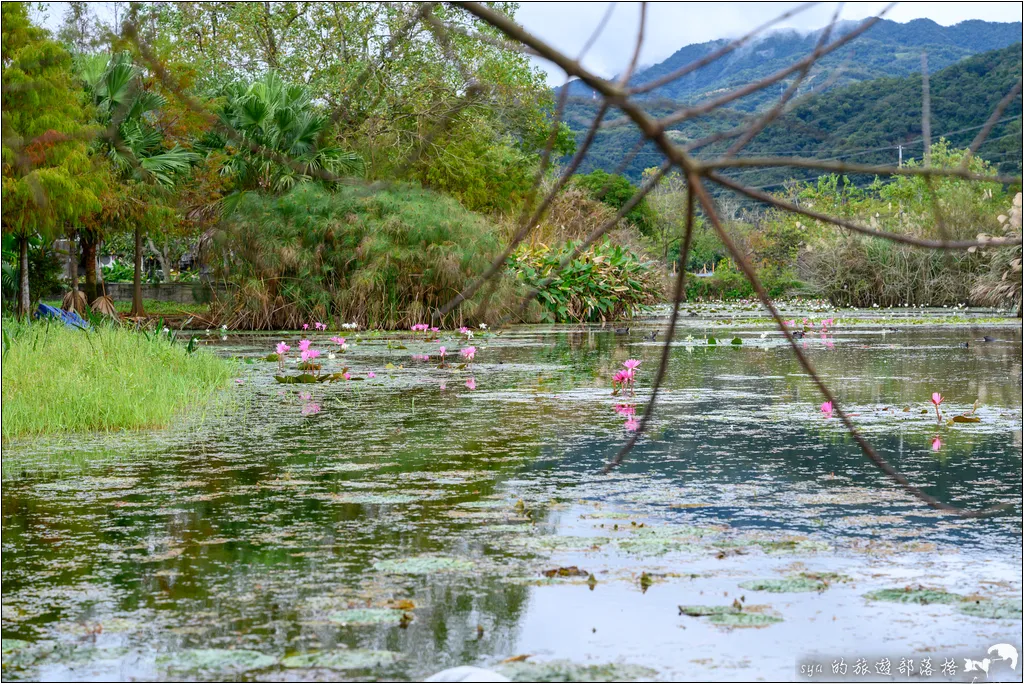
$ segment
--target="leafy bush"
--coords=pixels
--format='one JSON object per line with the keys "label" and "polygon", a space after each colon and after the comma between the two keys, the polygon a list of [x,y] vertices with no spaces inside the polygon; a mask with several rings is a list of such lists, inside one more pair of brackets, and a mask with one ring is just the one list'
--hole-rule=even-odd
{"label": "leafy bush", "polygon": [[574,250],[577,243],[570,241],[560,248],[554,249],[542,245],[534,247],[521,247],[509,261],[510,268],[525,285],[538,291],[537,298],[543,308],[542,318],[547,321],[605,321],[630,317],[647,305],[653,304],[661,299],[662,287],[659,274],[652,264],[643,262],[632,252],[608,241],[591,247],[559,271],[558,267]]}
{"label": "leafy bush", "polygon": [[[686,297],[688,301],[700,299],[721,300],[744,299],[756,296],[752,285],[730,260],[725,259],[720,262],[712,275],[708,276],[688,275],[686,281]],[[772,267],[758,269],[758,274],[762,284],[772,298],[781,297],[802,284],[792,277],[788,271]]]}
{"label": "leafy bush", "polygon": [[[611,174],[599,169],[585,175],[575,175],[572,180],[573,184],[588,190],[593,198],[600,201],[617,210],[621,209],[633,196],[638,189],[624,176]],[[645,198],[626,214],[624,218],[631,223],[644,235],[651,235],[655,227],[654,213],[648,204]]]}
{"label": "leafy bush", "polygon": [[[312,320],[343,322],[355,321],[369,328],[402,328],[431,319],[431,315],[481,275],[502,248],[500,230],[482,216],[467,211],[454,200],[416,187],[398,186],[377,192],[347,187],[332,192],[307,183],[278,198],[250,192],[227,219],[225,230],[214,239],[229,294],[218,304],[231,328],[268,329],[295,328]],[[458,326],[468,321],[492,323],[519,306],[513,281],[503,281],[480,288],[476,299],[456,308],[440,322],[446,326]]]}

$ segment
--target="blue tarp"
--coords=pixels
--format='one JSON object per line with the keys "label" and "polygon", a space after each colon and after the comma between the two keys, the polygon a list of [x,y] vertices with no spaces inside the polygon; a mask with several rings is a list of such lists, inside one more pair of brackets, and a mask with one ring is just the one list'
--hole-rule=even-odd
{"label": "blue tarp", "polygon": [[49,317],[57,319],[63,322],[66,326],[84,329],[92,329],[91,325],[76,313],[57,308],[40,303],[36,313],[37,318]]}

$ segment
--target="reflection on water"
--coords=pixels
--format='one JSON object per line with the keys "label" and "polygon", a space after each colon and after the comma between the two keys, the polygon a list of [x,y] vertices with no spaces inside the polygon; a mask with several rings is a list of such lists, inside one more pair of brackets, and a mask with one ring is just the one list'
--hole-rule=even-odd
{"label": "reflection on water", "polygon": [[[796,659],[810,653],[895,657],[1019,642],[1021,590],[1021,328],[998,328],[999,342],[960,348],[968,329],[838,329],[829,341],[806,339],[811,359],[883,455],[934,496],[971,508],[1011,501],[1010,513],[982,521],[963,521],[928,511],[886,482],[838,426],[819,412],[820,398],[776,333],[741,323],[709,329],[719,339],[743,338],[743,345],[705,346],[706,322],[680,330],[653,429],[618,471],[602,476],[599,468],[628,438],[610,391],[610,377],[626,358],[641,358],[636,397],[642,407],[661,347],[642,341],[642,326],[627,336],[591,329],[521,328],[476,338],[475,391],[465,387],[468,371],[411,360],[457,339],[389,345],[385,337],[365,334],[327,368],[347,366],[361,381],[301,387],[275,383],[275,363],[246,363],[232,399],[180,429],[158,434],[12,444],[5,447],[3,479],[3,630],[5,678],[415,678],[454,664],[492,665],[511,656],[650,666],[659,678],[794,678]],[[907,605],[865,600],[870,590],[919,584],[1017,607],[1006,619],[969,618],[952,605]],[[734,600],[781,619],[761,629],[732,629],[678,613],[677,605],[730,605]],[[751,579],[789,577],[799,573],[831,573],[827,591],[774,594],[739,587]],[[280,338],[248,334],[228,339],[223,352],[258,359]],[[978,399],[978,424],[937,425],[928,397],[941,390],[946,416],[969,412]],[[322,411],[304,416],[299,387],[312,393]],[[543,571],[576,565],[579,577],[546,578]]]}

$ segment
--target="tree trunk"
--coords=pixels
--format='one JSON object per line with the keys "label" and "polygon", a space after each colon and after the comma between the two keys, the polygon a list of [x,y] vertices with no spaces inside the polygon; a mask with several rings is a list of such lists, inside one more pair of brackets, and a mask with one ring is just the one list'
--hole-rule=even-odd
{"label": "tree trunk", "polygon": [[78,237],[76,233],[69,236],[69,278],[71,282],[71,288],[72,292],[79,292],[79,287],[78,260],[79,260]]}
{"label": "tree trunk", "polygon": [[27,235],[19,235],[20,250],[19,261],[19,290],[18,317],[22,319],[26,318],[29,314],[31,304],[29,288],[28,259],[28,239]]}
{"label": "tree trunk", "polygon": [[165,251],[157,248],[157,247],[150,237],[146,236],[147,244],[149,248],[156,256],[160,264],[163,275],[161,279],[164,282],[170,282],[170,260]]}
{"label": "tree trunk", "polygon": [[81,239],[81,244],[85,267],[85,283],[84,290],[88,304],[90,304],[98,297],[97,280],[97,264],[96,260],[97,246],[97,240],[94,236],[87,232],[82,234]]}
{"label": "tree trunk", "polygon": [[142,229],[138,224],[135,228],[135,251],[132,306],[131,315],[135,317],[145,316],[142,300],[142,272],[143,258]]}

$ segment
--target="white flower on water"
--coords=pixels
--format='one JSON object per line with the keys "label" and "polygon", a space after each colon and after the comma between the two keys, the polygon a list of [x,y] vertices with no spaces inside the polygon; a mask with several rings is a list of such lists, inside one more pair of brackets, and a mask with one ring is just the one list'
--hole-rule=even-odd
{"label": "white flower on water", "polygon": [[221,328],[224,332],[225,331],[228,329],[226,324],[224,325],[222,325]]}
{"label": "white flower on water", "polygon": [[767,332],[762,332],[760,336],[761,339],[763,339],[767,338],[768,334]]}
{"label": "white flower on water", "polygon": [[335,359],[335,355],[332,351],[332,353],[328,353],[328,359],[332,359],[331,360]]}
{"label": "white flower on water", "polygon": [[488,328],[487,324],[485,323],[480,323],[479,326],[480,329],[485,330]]}

